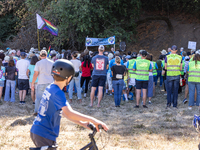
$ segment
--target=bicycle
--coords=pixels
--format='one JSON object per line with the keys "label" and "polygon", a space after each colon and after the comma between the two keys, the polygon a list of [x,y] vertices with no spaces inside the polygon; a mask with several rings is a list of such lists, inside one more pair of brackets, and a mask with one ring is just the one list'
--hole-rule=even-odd
{"label": "bicycle", "polygon": [[[93,132],[88,135],[91,141],[91,142],[79,150],[88,150],[86,149],[91,150],[98,150],[98,148],[96,144],[96,142],[94,138],[95,134],[96,136],[97,131],[96,127],[92,124],[90,124],[92,123],[88,124],[88,126]],[[29,148],[29,150],[55,150],[58,146],[59,145],[55,145],[51,146],[44,146],[37,148]],[[105,131],[101,125],[98,126],[99,129],[103,129]]]}

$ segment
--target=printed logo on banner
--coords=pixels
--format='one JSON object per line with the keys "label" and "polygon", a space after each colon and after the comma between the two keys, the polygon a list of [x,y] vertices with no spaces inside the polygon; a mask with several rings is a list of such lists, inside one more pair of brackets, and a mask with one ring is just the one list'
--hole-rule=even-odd
{"label": "printed logo on banner", "polygon": [[115,38],[114,37],[110,37],[109,39],[108,37],[108,43],[110,44],[114,44],[115,42]]}
{"label": "printed logo on banner", "polygon": [[87,38],[86,41],[86,45],[89,46],[92,44],[92,40],[89,38]]}
{"label": "printed logo on banner", "polygon": [[96,61],[96,70],[104,70],[105,60],[106,59],[101,59],[97,58]]}

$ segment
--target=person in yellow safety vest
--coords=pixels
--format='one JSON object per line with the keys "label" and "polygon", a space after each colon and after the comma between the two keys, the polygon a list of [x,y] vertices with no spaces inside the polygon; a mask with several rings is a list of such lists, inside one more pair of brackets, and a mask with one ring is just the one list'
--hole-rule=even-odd
{"label": "person in yellow safety vest", "polygon": [[135,62],[133,67],[133,71],[136,71],[136,106],[133,108],[139,108],[139,103],[141,91],[142,88],[143,96],[143,108],[149,108],[146,106],[147,92],[149,76],[149,72],[152,72],[153,70],[149,60],[146,60],[147,54],[148,53],[144,50],[143,52],[142,50],[142,54],[141,59],[136,60],[136,62]]}
{"label": "person in yellow safety vest", "polygon": [[[195,61],[191,61],[189,64],[188,68],[187,72],[188,70],[188,78],[189,94],[189,102],[188,106],[189,105],[188,109],[191,110],[194,105],[195,95],[195,87],[196,89],[197,96],[196,101],[196,106],[199,106],[200,100],[200,50],[196,51],[195,57]],[[200,110],[200,107],[199,108]]]}
{"label": "person in yellow safety vest", "polygon": [[[128,70],[129,85],[135,87],[136,83],[135,81],[136,75],[136,71],[133,71],[133,66],[135,62],[137,57],[137,53],[135,52],[133,52],[131,57],[133,58],[128,61],[126,66]],[[127,93],[129,93],[129,90],[131,89],[129,89]]]}
{"label": "person in yellow safety vest", "polygon": [[167,70],[167,105],[166,109],[170,107],[171,105],[171,103],[173,103],[173,107],[177,108],[178,91],[179,87],[181,70],[182,70],[182,58],[181,56],[176,54],[177,52],[177,46],[175,45],[173,45],[171,49],[171,54],[166,56],[165,61],[165,70]]}

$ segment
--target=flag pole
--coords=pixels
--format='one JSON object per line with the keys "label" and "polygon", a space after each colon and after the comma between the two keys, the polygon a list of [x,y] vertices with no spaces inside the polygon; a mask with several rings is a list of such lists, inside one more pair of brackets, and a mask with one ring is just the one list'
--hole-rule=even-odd
{"label": "flag pole", "polygon": [[38,42],[38,51],[40,51],[40,47],[39,34],[39,29],[37,29]]}

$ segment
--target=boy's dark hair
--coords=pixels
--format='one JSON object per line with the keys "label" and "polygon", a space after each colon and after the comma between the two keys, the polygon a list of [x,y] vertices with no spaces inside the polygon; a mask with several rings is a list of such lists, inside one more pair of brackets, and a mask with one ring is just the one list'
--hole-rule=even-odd
{"label": "boy's dark hair", "polygon": [[59,76],[54,74],[53,77],[55,81],[64,81],[65,79]]}
{"label": "boy's dark hair", "polygon": [[37,56],[33,56],[31,59],[31,60],[30,64],[33,65],[35,65],[39,60]]}
{"label": "boy's dark hair", "polygon": [[131,51],[128,51],[128,55],[131,55]]}
{"label": "boy's dark hair", "polygon": [[8,66],[12,67],[15,66],[14,61],[13,59],[10,59],[8,65]]}

